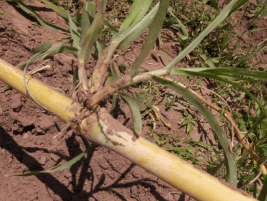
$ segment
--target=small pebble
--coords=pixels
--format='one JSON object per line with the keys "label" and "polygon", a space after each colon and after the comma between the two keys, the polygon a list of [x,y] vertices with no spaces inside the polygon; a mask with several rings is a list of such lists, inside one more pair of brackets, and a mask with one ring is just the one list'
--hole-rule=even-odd
{"label": "small pebble", "polygon": [[23,139],[27,139],[29,136],[28,132],[27,134],[26,132],[23,136]]}
{"label": "small pebble", "polygon": [[34,130],[38,133],[41,133],[42,131],[43,130],[39,127],[38,127]]}
{"label": "small pebble", "polygon": [[46,162],[46,157],[44,156],[42,156],[40,162],[40,164],[44,165]]}

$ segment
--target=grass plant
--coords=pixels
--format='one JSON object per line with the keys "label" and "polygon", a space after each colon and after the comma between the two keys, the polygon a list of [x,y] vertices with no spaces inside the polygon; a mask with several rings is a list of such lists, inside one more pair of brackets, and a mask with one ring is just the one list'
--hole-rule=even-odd
{"label": "grass plant", "polygon": [[[252,59],[266,50],[266,40],[256,45],[248,44],[241,46],[242,35],[252,33],[251,26],[266,14],[266,1],[258,1],[251,3],[246,0],[233,0],[227,5],[224,1],[221,5],[216,1],[201,1],[193,0],[187,3],[163,0],[156,2],[149,0],[136,0],[132,3],[127,2],[130,8],[124,19],[116,25],[108,19],[114,19],[114,16],[107,16],[106,7],[113,7],[105,0],[99,6],[93,1],[88,1],[82,4],[72,1],[65,3],[58,1],[53,2],[41,0],[69,23],[69,30],[64,30],[44,22],[38,14],[33,11],[23,1],[16,1],[20,8],[36,19],[40,25],[46,28],[67,33],[70,36],[54,41],[48,41],[36,48],[33,55],[28,61],[17,66],[24,69],[24,74],[15,71],[5,62],[1,61],[0,66],[6,77],[0,79],[30,98],[46,109],[52,112],[75,130],[86,136],[89,141],[108,147],[135,162],[177,188],[187,193],[198,200],[215,200],[214,194],[208,191],[217,191],[223,200],[253,200],[253,199],[225,186],[211,176],[201,173],[177,157],[167,153],[158,146],[163,147],[190,161],[203,167],[226,166],[226,172],[220,175],[234,187],[242,188],[260,200],[266,200],[266,170],[265,166],[267,151],[266,139],[267,115],[265,86],[267,79],[266,69],[256,69]],[[145,92],[145,85],[149,82],[156,93],[160,91],[157,85],[173,90],[182,97],[187,104],[194,107],[206,120],[212,127],[218,143],[221,149],[189,139],[196,120],[184,109],[185,120],[181,124],[187,126],[188,139],[182,142],[190,145],[186,147],[178,146],[180,140],[168,135],[164,138],[161,133],[156,132],[154,123],[151,132],[155,133],[157,146],[153,145],[141,137],[144,115],[148,113],[154,122],[161,120],[166,127],[171,127],[170,123],[163,119],[157,109],[154,96]],[[77,59],[78,63],[73,76],[73,89],[78,91],[80,103],[75,103],[75,112],[69,109],[74,107],[70,100],[55,93],[55,97],[62,101],[69,110],[60,105],[56,110],[53,100],[43,102],[42,95],[37,95],[37,85],[44,94],[47,89],[42,88],[41,84],[29,81],[27,75],[27,66],[50,57],[58,53],[72,53]],[[140,67],[154,47],[156,42],[161,40],[161,26],[171,29],[176,37],[171,39],[180,45],[182,51],[161,69],[145,72]],[[117,51],[125,49],[149,28],[149,30],[140,53],[135,59],[131,66],[126,66],[126,70],[119,75],[111,64]],[[194,91],[191,87],[170,78],[174,76],[185,76],[190,78],[194,77],[215,83],[214,92],[221,95],[213,97],[218,104],[211,103]],[[101,104],[113,99],[111,113],[117,105],[118,99],[130,106],[133,122],[133,132],[123,126],[109,114]],[[235,32],[242,18],[236,18],[234,14],[248,4],[255,6],[253,11],[249,11],[253,19],[240,33]],[[208,107],[212,108],[221,114],[221,120],[232,134],[232,138],[236,135],[239,142],[235,147],[230,146],[227,136],[222,128]],[[91,77],[87,78],[85,63],[94,58],[97,62]],[[124,92],[129,86],[136,87],[142,85],[143,92],[137,96]],[[203,149],[211,150],[208,161],[199,159],[197,152]],[[9,74],[12,78],[12,72],[16,72],[19,80],[24,82],[23,88],[8,78]],[[70,7],[75,5],[83,5],[80,13],[70,13]],[[78,160],[81,156],[64,166],[50,168],[48,171],[65,168]],[[158,167],[167,165],[170,172],[166,174]],[[173,96],[167,107],[173,107],[177,97]],[[246,113],[242,114],[237,108],[247,105]],[[184,68],[177,68],[177,64],[190,67]],[[257,185],[258,180],[263,183],[263,188]],[[114,129],[115,135],[110,134],[109,129]],[[236,39],[235,44],[231,43],[229,39]],[[226,100],[228,96],[233,97],[227,102],[221,100]],[[114,125],[120,127],[121,131],[116,130]],[[182,178],[180,174],[186,174],[186,178]],[[143,100],[147,100],[146,104],[141,104]],[[126,9],[119,7],[119,12]],[[170,144],[170,139],[176,145]],[[215,189],[207,191],[208,187]],[[111,36],[106,38],[105,33]],[[39,172],[35,172],[28,175],[33,175]],[[232,111],[227,111],[229,106]]]}

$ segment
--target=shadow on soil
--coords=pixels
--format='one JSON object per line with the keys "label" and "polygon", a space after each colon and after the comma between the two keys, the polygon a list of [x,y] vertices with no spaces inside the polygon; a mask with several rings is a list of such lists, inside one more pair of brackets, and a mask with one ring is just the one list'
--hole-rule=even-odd
{"label": "shadow on soil", "polygon": [[[16,11],[18,12],[27,19],[33,22],[39,23],[35,18],[20,8],[16,3],[12,2],[8,3],[13,6]],[[36,11],[49,12],[53,11],[51,9],[42,7],[28,6],[31,9],[35,12]],[[45,23],[51,27],[64,32],[67,31],[59,27],[49,23],[45,22]]]}
{"label": "shadow on soil", "polygon": [[[116,193],[116,188],[128,188],[136,185],[140,185],[150,189],[150,193],[154,196],[156,200],[168,201],[162,197],[159,192],[156,191],[156,187],[149,182],[157,182],[150,179],[142,179],[132,182],[125,183],[119,184],[123,179],[131,170],[135,166],[133,163],[122,173],[120,177],[115,180],[112,184],[107,186],[102,187],[105,182],[106,177],[103,173],[100,179],[94,187],[92,185],[89,193],[83,190],[86,179],[91,180],[93,184],[94,182],[93,170],[90,168],[90,164],[94,150],[85,157],[72,166],[70,169],[72,175],[76,175],[78,170],[81,169],[80,177],[77,180],[75,176],[72,177],[73,192],[71,191],[54,177],[48,173],[43,173],[34,176],[37,178],[49,188],[57,195],[63,200],[70,200],[74,201],[78,200],[83,201],[87,201],[90,197],[96,199],[94,195],[98,192],[103,191],[108,191],[116,196],[123,201],[127,200],[124,196],[117,192]],[[33,152],[40,150],[47,152],[49,152],[45,149],[33,148],[26,148],[19,146],[9,134],[0,126],[0,148],[7,150],[11,154],[21,163],[25,165],[30,171],[37,171],[44,170],[42,166],[36,159],[29,155],[26,151]],[[74,134],[67,141],[68,150],[70,154],[70,159],[76,156],[83,151],[79,149],[79,144],[75,140]],[[83,141],[86,147],[89,147],[89,144],[84,138]],[[62,158],[66,158],[61,154],[55,153]]]}

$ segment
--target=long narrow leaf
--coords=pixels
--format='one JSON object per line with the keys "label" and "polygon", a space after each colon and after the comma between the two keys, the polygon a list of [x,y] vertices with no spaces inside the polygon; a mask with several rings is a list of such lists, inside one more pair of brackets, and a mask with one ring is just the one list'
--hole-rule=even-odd
{"label": "long narrow leaf", "polygon": [[84,5],[84,7],[82,12],[82,16],[81,33],[81,39],[80,43],[82,44],[86,36],[86,34],[90,27],[95,17],[96,7],[94,2],[86,2]]}
{"label": "long narrow leaf", "polygon": [[5,14],[11,17],[14,17],[19,19],[21,19],[16,16],[12,14],[11,13],[0,9],[0,13]]}
{"label": "long narrow leaf", "polygon": [[105,44],[101,41],[97,40],[95,45],[96,47],[97,52],[98,54],[98,58],[101,58],[104,54],[104,48]]}
{"label": "long narrow leaf", "polygon": [[43,43],[33,50],[33,54],[34,54],[47,51],[50,47],[51,49],[52,44],[51,41],[48,41]]}
{"label": "long narrow leaf", "polygon": [[134,127],[134,131],[137,136],[140,136],[142,131],[142,121],[141,117],[140,110],[136,101],[129,96],[128,94],[120,92],[119,94],[124,98],[129,105],[131,110],[133,121]]}
{"label": "long narrow leaf", "polygon": [[220,144],[224,151],[227,160],[228,178],[228,182],[232,185],[236,187],[237,183],[237,168],[234,159],[233,154],[231,153],[227,138],[223,131],[220,127],[210,111],[204,107],[200,101],[192,94],[185,88],[172,81],[158,77],[154,76],[153,79],[158,82],[174,90],[182,95],[190,104],[194,105],[197,110],[202,114],[212,127]]}
{"label": "long narrow leaf", "polygon": [[41,25],[46,28],[49,29],[56,31],[62,31],[66,32],[67,31],[59,27],[52,25],[49,24],[43,21],[38,14],[33,11],[23,3],[21,2],[17,2],[22,10],[31,15],[37,20],[40,24]]}
{"label": "long narrow leaf", "polygon": [[58,6],[46,0],[39,0],[42,1],[44,3],[48,6],[54,11],[58,14],[65,19],[68,19],[68,14],[65,10]]}
{"label": "long narrow leaf", "polygon": [[77,26],[74,22],[71,15],[69,14],[71,13],[68,13],[68,17],[70,28],[71,37],[74,42],[76,43],[73,43],[77,46],[79,44],[80,40],[80,34]]}
{"label": "long narrow leaf", "polygon": [[114,26],[116,25],[113,25],[105,16],[104,21],[105,25],[112,31],[116,33],[120,31]]}
{"label": "long narrow leaf", "polygon": [[57,165],[45,170],[39,171],[33,171],[29,173],[23,174],[13,174],[9,176],[31,176],[36,175],[42,173],[50,173],[56,171],[60,171],[70,167],[91,151],[98,145],[95,144],[91,144],[91,146],[85,151],[80,154],[69,161],[61,165]]}
{"label": "long narrow leaf", "polygon": [[149,8],[151,4],[152,0],[135,0],[131,7],[130,11],[128,15],[120,27],[120,30],[118,31],[121,31],[129,27],[130,25],[138,23],[142,18],[145,14]]}
{"label": "long narrow leaf", "polygon": [[248,80],[246,79],[251,78],[255,80],[266,80],[267,82],[267,72],[256,71],[252,71],[242,68],[241,68],[220,67],[216,68],[182,68],[172,69],[170,73],[170,75],[194,75],[191,73],[202,73],[203,75],[206,74],[213,74],[219,76],[226,76],[233,79],[244,80]]}
{"label": "long narrow leaf", "polygon": [[118,76],[116,71],[114,67],[115,66],[111,66],[110,68],[112,77],[112,82],[113,82],[119,79],[119,76]]}
{"label": "long narrow leaf", "polygon": [[253,51],[253,52],[248,55],[238,63],[241,63],[251,59],[252,58],[253,58],[267,47],[267,39],[266,39],[262,42],[261,43],[258,48]]}
{"label": "long narrow leaf", "polygon": [[[225,77],[219,75],[214,73],[206,73],[200,72],[186,71],[184,70],[182,74],[178,74],[181,75],[186,75],[197,76],[209,78],[212,78],[219,81],[226,83],[228,83],[235,87],[240,89],[245,92],[248,96],[258,104],[262,111],[265,116],[267,117],[267,110],[265,108],[258,99],[243,86],[237,83],[227,79],[225,79]],[[178,72],[175,70],[171,72],[171,75],[178,75],[175,73],[176,74],[172,73],[173,72]]]}
{"label": "long narrow leaf", "polygon": [[193,51],[196,46],[213,30],[225,19],[226,19],[231,11],[231,9],[237,4],[235,3],[239,0],[232,0],[220,13],[215,19],[200,35],[193,41],[171,62],[166,66],[166,69],[170,69],[172,68],[185,57],[192,51]]}
{"label": "long narrow leaf", "polygon": [[189,34],[187,29],[179,19],[174,15],[173,10],[170,6],[168,9],[168,12],[175,18],[179,25],[179,26],[181,29],[183,33],[187,38]]}
{"label": "long narrow leaf", "polygon": [[266,176],[264,184],[259,195],[258,200],[261,201],[267,201],[267,178]]}
{"label": "long narrow leaf", "polygon": [[103,24],[103,14],[99,13],[98,13],[95,18],[95,19],[89,29],[86,34],[83,42],[81,45],[81,49],[79,53],[78,60],[85,63],[88,61],[89,57],[88,55],[90,55],[94,45],[99,35],[101,28]]}
{"label": "long narrow leaf", "polygon": [[59,53],[70,53],[74,55],[76,58],[77,56],[78,49],[74,47],[65,45],[63,45],[60,50]]}
{"label": "long narrow leaf", "polygon": [[247,0],[240,0],[236,2],[236,3],[232,8],[229,14],[230,15],[237,10],[243,5],[247,2],[249,1]]}
{"label": "long narrow leaf", "polygon": [[[113,65],[111,65],[110,68],[111,74],[111,78],[112,82],[113,82],[119,79],[119,78],[115,69]],[[117,103],[118,96],[117,94],[113,94],[112,103],[112,105],[110,111],[111,115],[113,113],[116,107]]]}
{"label": "long narrow leaf", "polygon": [[139,55],[136,59],[131,67],[130,75],[133,77],[138,70],[138,69],[145,60],[148,55],[150,51],[153,47],[155,42],[158,37],[158,33],[159,34],[166,15],[169,4],[169,0],[161,0],[160,2],[159,9],[151,26],[149,33],[145,42]]}
{"label": "long narrow leaf", "polygon": [[132,25],[126,29],[122,31],[115,34],[114,35],[112,39],[117,45],[118,48],[120,49],[126,46],[137,38],[150,24],[153,20],[158,10],[159,6],[159,4],[156,4],[152,10],[138,23],[134,25]]}
{"label": "long narrow leaf", "polygon": [[116,94],[114,94],[112,100],[112,105],[110,109],[110,114],[112,114],[114,112],[115,108],[116,108],[118,95]]}
{"label": "long narrow leaf", "polygon": [[[20,63],[17,67],[20,68],[24,68],[27,64],[30,65],[37,62],[54,55],[58,53],[61,53],[66,52],[64,53],[70,52],[71,49],[73,51],[74,48],[70,47],[67,47],[66,44],[70,41],[65,41],[60,43],[54,44],[48,49],[46,48],[49,46],[45,47],[46,44],[47,46],[47,41],[44,46],[40,48],[38,52],[33,55],[28,61]],[[39,47],[42,46],[41,44]],[[43,51],[40,51],[41,50]]]}
{"label": "long narrow leaf", "polygon": [[119,79],[119,78],[117,74],[113,65],[111,65],[110,68],[111,74],[107,79],[105,83],[106,86]]}

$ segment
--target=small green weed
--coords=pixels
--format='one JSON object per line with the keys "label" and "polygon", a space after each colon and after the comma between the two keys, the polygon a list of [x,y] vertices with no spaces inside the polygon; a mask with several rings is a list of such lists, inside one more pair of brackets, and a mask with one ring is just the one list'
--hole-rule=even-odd
{"label": "small green weed", "polygon": [[179,124],[182,126],[186,126],[186,129],[187,133],[189,139],[191,134],[192,134],[194,126],[196,123],[196,121],[194,117],[189,113],[187,109],[185,109],[183,114],[184,114],[185,117],[180,120]]}
{"label": "small green weed", "polygon": [[217,163],[218,159],[215,153],[216,151],[218,154],[218,148],[217,146],[213,146],[203,142],[196,141],[189,139],[182,140],[175,137],[167,133],[163,134],[159,132],[151,130],[151,134],[148,137],[149,140],[154,141],[159,146],[165,148],[165,149],[174,153],[178,156],[179,156],[204,169],[214,167],[216,161]]}
{"label": "small green weed", "polygon": [[[256,24],[266,16],[266,1],[248,2],[243,10],[239,10],[239,15],[233,15],[227,20],[222,23],[202,41],[201,45],[192,52],[183,62],[185,66],[211,67],[210,68],[225,66],[254,69],[261,63],[252,60],[256,55],[266,52],[267,43],[266,39],[256,45],[253,37],[244,39],[247,34],[258,33],[267,29],[265,28],[257,28]],[[265,118],[258,104],[245,93],[229,84],[220,83],[206,78],[205,82],[209,84],[216,93],[227,102],[228,106],[218,96],[212,96],[214,102],[227,110],[230,105],[234,119],[245,136],[248,141],[253,145],[263,162],[266,158],[267,149],[266,142],[267,138],[266,131],[267,127]],[[173,38],[183,49],[205,29],[211,20],[213,20],[223,7],[223,4],[219,4],[215,1],[199,1],[193,0],[187,3],[176,1],[172,1],[167,17],[165,20],[165,26],[171,29],[177,38]],[[255,166],[253,160],[247,161],[248,153],[243,147],[238,144],[233,147],[238,169],[238,179],[239,177],[238,188],[250,183],[243,188],[256,197],[258,190],[257,180],[253,180],[260,172],[259,167]],[[266,109],[267,102],[266,87],[266,83],[262,82],[254,82],[253,84],[248,80],[242,81],[240,80],[236,82],[249,89]],[[187,126],[187,133],[191,133],[195,119],[191,116],[185,108],[184,113],[185,117],[182,119],[181,124]],[[166,108],[177,107],[177,100],[175,96],[169,95],[168,100],[170,101],[166,104]],[[225,121],[221,114],[220,118],[229,131],[233,133],[231,125]],[[241,25],[242,20],[248,21],[245,27]],[[258,177],[263,183],[265,176]],[[266,72],[266,68],[261,70]]]}

